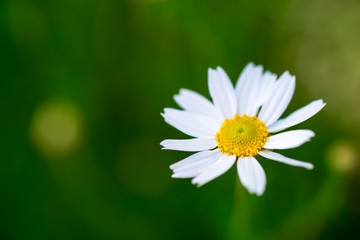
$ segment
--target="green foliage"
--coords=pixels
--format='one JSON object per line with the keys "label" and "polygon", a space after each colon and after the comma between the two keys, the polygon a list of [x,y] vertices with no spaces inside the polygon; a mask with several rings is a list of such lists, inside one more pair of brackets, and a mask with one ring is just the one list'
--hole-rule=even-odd
{"label": "green foliage", "polygon": [[[351,0],[315,1],[286,0],[276,1],[115,0],[97,1],[45,1],[5,0],[0,3],[1,86],[0,93],[0,181],[2,195],[0,201],[0,239],[332,239],[354,238],[359,228],[359,192],[358,165],[359,153],[357,149],[360,134],[359,81],[359,18],[360,3]],[[267,174],[267,189],[262,197],[250,196],[240,184],[234,169],[199,189],[191,185],[188,180],[172,179],[168,165],[189,155],[181,152],[161,151],[159,143],[166,138],[186,138],[183,134],[165,124],[159,113],[166,107],[176,107],[172,97],[181,88],[193,89],[208,97],[207,82],[207,67],[223,66],[234,83],[243,68],[250,60],[280,75],[286,69],[297,76],[297,88],[287,114],[315,99],[322,98],[328,103],[325,109],[299,127],[313,129],[317,135],[311,142],[297,149],[285,152],[287,156],[314,163],[315,168],[312,172],[259,158]],[[344,153],[347,162],[341,161]]]}

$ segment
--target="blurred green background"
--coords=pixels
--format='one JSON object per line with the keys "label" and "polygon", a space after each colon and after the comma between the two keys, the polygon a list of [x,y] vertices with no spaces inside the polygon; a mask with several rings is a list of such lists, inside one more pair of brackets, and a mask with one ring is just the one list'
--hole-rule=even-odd
{"label": "blurred green background", "polygon": [[[0,239],[358,239],[360,226],[359,160],[360,112],[360,1],[353,0],[207,1],[177,0],[79,0],[47,1],[3,0],[0,4],[0,100]],[[287,69],[298,78],[294,97],[285,115],[319,97],[329,104],[318,114],[295,128],[310,128],[318,134],[312,141],[299,148],[282,152],[287,156],[314,163],[315,168],[312,172],[259,158],[267,176],[267,189],[262,197],[250,196],[239,182],[235,168],[203,187],[198,189],[187,180],[171,179],[169,165],[189,155],[181,152],[161,151],[159,144],[165,138],[185,138],[186,136],[164,123],[160,115],[164,107],[176,107],[172,97],[181,88],[193,89],[209,97],[207,86],[207,67],[223,66],[234,83],[242,69],[250,60],[279,75]]]}

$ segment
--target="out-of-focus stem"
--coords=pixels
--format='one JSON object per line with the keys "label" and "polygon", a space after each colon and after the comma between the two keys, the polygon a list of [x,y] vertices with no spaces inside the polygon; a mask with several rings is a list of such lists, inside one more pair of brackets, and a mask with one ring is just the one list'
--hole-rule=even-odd
{"label": "out-of-focus stem", "polygon": [[244,239],[253,239],[253,234],[251,231],[251,208],[249,198],[250,196],[242,185],[237,177],[236,181],[234,193],[234,199],[233,210],[230,222],[228,231],[225,239],[233,240]]}

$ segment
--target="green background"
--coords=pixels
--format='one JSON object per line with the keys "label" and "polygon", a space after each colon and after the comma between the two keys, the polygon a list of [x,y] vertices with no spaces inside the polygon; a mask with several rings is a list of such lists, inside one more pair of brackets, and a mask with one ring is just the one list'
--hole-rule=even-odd
{"label": "green background", "polygon": [[[0,239],[356,239],[360,233],[359,155],[360,89],[360,2],[355,0],[212,1],[177,0],[79,0],[45,1],[3,0],[0,4],[0,178]],[[251,61],[279,75],[287,69],[298,78],[294,97],[285,115],[316,99],[322,98],[328,104],[319,114],[294,128],[311,129],[317,133],[312,141],[296,149],[281,152],[290,157],[314,163],[315,169],[310,171],[259,158],[267,176],[267,187],[263,197],[251,196],[239,182],[235,168],[201,188],[191,185],[189,180],[172,179],[169,165],[189,155],[183,152],[161,151],[159,143],[166,138],[186,138],[184,134],[165,124],[160,114],[164,107],[176,107],[172,97],[181,88],[192,89],[208,97],[207,82],[207,68],[222,66],[234,83],[245,65]]]}

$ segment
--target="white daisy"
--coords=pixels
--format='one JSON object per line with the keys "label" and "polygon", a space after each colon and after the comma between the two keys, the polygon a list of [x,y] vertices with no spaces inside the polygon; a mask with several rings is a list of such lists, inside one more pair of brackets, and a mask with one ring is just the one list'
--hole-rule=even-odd
{"label": "white daisy", "polygon": [[310,140],[315,134],[310,130],[294,130],[272,135],[275,133],[305,121],[321,110],[326,104],[321,100],[316,100],[301,108],[284,118],[279,120],[292,98],[295,88],[295,78],[286,71],[277,79],[276,75],[267,71],[263,73],[263,67],[249,63],[242,72],[234,89],[230,79],[221,67],[208,70],[208,86],[213,103],[197,93],[190,90],[181,89],[179,94],[174,96],[175,101],[183,110],[165,108],[162,115],[167,123],[193,138],[184,140],[165,140],[161,142],[163,149],[194,152],[196,153],[170,166],[174,173],[172,178],[193,178],[191,183],[201,186],[221,175],[231,168],[236,161],[239,178],[244,187],[251,193],[262,195],[265,189],[266,181],[265,172],[255,157],[260,156],[290,165],[313,170],[313,164],[289,158],[271,150],[278,149],[288,149],[297,147]]}

